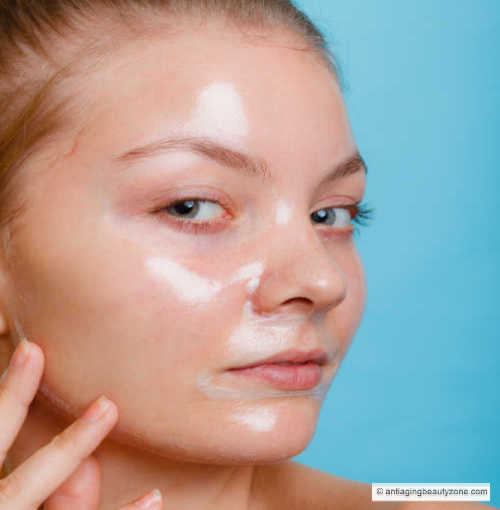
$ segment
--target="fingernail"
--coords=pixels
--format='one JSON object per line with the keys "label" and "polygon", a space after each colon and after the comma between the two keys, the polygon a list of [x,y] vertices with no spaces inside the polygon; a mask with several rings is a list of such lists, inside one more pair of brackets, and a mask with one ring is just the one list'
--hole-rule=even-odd
{"label": "fingernail", "polygon": [[159,503],[162,499],[161,493],[157,488],[145,496],[134,502],[134,505],[141,509],[149,509],[153,508],[155,504]]}
{"label": "fingernail", "polygon": [[26,339],[22,339],[15,351],[11,359],[10,363],[12,367],[18,368],[25,364],[29,357],[30,351],[30,347],[29,343]]}
{"label": "fingernail", "polygon": [[105,416],[111,407],[111,402],[103,394],[90,406],[82,416],[82,420],[92,423],[97,421]]}

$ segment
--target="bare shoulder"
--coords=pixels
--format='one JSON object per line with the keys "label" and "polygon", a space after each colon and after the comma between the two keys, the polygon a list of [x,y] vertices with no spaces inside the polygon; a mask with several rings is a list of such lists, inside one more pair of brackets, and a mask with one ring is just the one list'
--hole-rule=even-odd
{"label": "bare shoulder", "polygon": [[254,475],[253,492],[255,496],[254,503],[250,510],[270,510],[279,509],[294,510],[298,509],[325,510],[329,509],[342,510],[363,510],[373,505],[384,510],[390,510],[395,509],[397,505],[393,503],[373,503],[371,499],[371,485],[366,483],[347,479],[289,460],[283,463],[257,467]]}
{"label": "bare shoulder", "polygon": [[371,484],[347,479],[289,460],[279,464],[256,467],[252,484],[252,495],[249,510],[365,510],[370,507],[379,510],[436,510],[445,508],[449,510],[486,510],[493,507],[481,503],[471,502],[381,502],[373,502],[371,498]]}

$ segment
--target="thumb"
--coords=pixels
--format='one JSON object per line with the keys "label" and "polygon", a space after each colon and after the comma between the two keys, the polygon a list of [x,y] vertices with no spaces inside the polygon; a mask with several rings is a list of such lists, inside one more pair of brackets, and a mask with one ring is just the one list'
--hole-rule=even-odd
{"label": "thumb", "polygon": [[98,510],[100,494],[100,467],[96,458],[91,455],[82,461],[78,467],[72,474],[45,502],[43,508],[45,510],[66,510],[70,508],[72,510]]}

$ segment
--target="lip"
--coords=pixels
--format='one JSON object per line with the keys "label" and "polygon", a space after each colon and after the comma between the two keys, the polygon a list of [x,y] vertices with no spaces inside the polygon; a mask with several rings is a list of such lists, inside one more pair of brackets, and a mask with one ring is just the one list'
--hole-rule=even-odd
{"label": "lip", "polygon": [[[318,349],[307,351],[302,351],[295,349],[290,349],[248,365],[240,367],[229,369],[230,373],[264,381],[277,389],[286,390],[305,390],[310,389],[317,385],[321,380],[322,376],[322,366],[328,362],[328,356],[325,351]],[[278,365],[275,363],[296,363],[291,365]]]}
{"label": "lip", "polygon": [[238,370],[252,368],[263,365],[288,362],[293,363],[304,363],[311,362],[321,366],[327,363],[328,359],[327,353],[321,349],[315,349],[306,351],[302,351],[298,349],[288,349],[277,354],[243,366],[229,369],[230,370]]}

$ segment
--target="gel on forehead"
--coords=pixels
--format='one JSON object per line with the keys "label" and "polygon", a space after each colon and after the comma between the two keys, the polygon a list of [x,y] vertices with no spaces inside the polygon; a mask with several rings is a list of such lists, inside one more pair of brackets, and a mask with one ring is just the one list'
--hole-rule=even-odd
{"label": "gel on forehead", "polygon": [[234,84],[227,82],[222,82],[209,85],[200,92],[197,101],[197,105],[190,120],[184,125],[184,129],[191,134],[199,136],[207,136],[208,134],[223,143],[227,143],[234,146],[242,146],[245,138],[248,134],[248,122],[241,97],[236,90]]}

